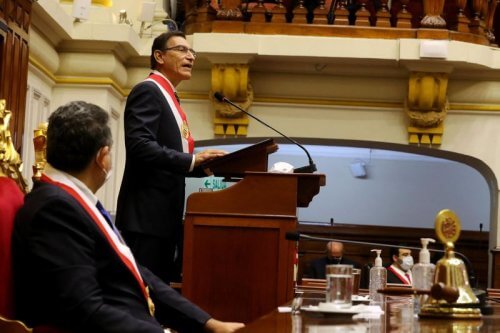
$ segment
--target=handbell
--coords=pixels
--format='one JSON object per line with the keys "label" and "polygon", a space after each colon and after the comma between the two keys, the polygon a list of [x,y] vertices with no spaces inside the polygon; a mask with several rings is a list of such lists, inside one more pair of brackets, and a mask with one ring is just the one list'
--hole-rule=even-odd
{"label": "handbell", "polygon": [[[479,300],[475,295],[470,285],[466,267],[464,263],[461,259],[455,257],[454,248],[454,242],[456,242],[460,233],[460,222],[457,216],[450,210],[442,210],[437,214],[435,228],[437,237],[445,246],[445,254],[443,258],[439,260],[436,266],[433,285],[430,296],[421,308],[419,315],[421,317],[452,318],[475,319],[481,318],[481,313],[479,307]],[[445,292],[451,290],[455,292]]]}

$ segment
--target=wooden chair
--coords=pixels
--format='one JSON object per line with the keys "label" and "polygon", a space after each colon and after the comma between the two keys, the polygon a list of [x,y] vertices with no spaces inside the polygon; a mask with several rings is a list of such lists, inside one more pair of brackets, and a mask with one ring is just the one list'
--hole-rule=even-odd
{"label": "wooden chair", "polygon": [[19,321],[14,320],[10,320],[0,316],[0,332],[11,333],[29,333],[33,332],[33,330],[29,328],[23,323]]}
{"label": "wooden chair", "polygon": [[496,302],[500,302],[500,289],[491,288],[487,288],[487,295],[488,299]]}
{"label": "wooden chair", "polygon": [[0,281],[3,281],[0,285],[0,315],[10,318],[14,316],[13,301],[13,284],[11,266],[11,238],[15,215],[18,209],[22,206],[24,199],[24,194],[27,190],[26,183],[20,172],[21,160],[19,155],[13,145],[9,127],[11,112],[5,109],[5,100],[0,100],[0,213]]}
{"label": "wooden chair", "polygon": [[319,290],[326,290],[326,279],[318,279],[306,278],[302,278],[301,284],[296,287],[302,289]]}
{"label": "wooden chair", "polygon": [[[0,332],[13,333],[25,333],[29,332],[38,333],[58,333],[62,331],[46,326],[30,329],[24,323],[8,318],[14,318],[14,310],[13,281],[11,267],[11,239],[14,223],[15,215],[24,202],[24,194],[27,193],[27,184],[21,173],[22,162],[20,156],[14,147],[9,127],[11,112],[5,109],[5,100],[0,100],[0,213],[0,281],[3,281],[0,285]],[[34,178],[41,173],[45,164],[45,153],[46,125],[42,125],[39,129],[35,131],[35,141],[36,162],[33,167],[34,173]]]}

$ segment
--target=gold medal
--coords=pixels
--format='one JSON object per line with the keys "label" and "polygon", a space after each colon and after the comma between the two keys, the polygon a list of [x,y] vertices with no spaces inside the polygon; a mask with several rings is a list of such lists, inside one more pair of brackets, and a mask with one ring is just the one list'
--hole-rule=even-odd
{"label": "gold medal", "polygon": [[190,133],[188,125],[186,121],[184,120],[182,124],[181,129],[182,136],[186,139],[188,139],[190,135]]}
{"label": "gold medal", "polygon": [[155,310],[155,306],[150,296],[149,289],[149,288],[147,285],[145,288],[147,296],[147,301],[150,315],[154,317]]}

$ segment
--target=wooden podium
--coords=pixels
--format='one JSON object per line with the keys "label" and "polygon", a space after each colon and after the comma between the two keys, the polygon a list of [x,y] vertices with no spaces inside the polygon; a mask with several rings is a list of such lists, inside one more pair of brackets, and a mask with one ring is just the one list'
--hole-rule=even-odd
{"label": "wooden podium", "polygon": [[[202,192],[190,194],[187,201],[184,234],[184,248],[182,294],[219,320],[239,321],[247,323],[283,304],[293,298],[295,249],[295,243],[284,238],[287,231],[296,231],[297,219],[297,207],[306,207],[325,183],[325,176],[321,174],[290,174],[259,172],[255,168],[267,169],[267,155],[278,148],[271,139],[221,158],[205,166],[219,176],[242,176],[241,180],[229,188],[215,192]],[[260,161],[257,167],[255,161]]]}

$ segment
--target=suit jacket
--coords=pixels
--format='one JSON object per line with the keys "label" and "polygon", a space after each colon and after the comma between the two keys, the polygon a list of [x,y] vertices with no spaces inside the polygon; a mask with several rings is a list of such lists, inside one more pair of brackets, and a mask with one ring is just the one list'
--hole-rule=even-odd
{"label": "suit jacket", "polygon": [[170,236],[181,228],[184,207],[185,187],[185,177],[189,172],[192,161],[192,155],[183,152],[180,132],[172,111],[158,87],[153,82],[145,81],[135,86],[128,97],[125,109],[124,121],[126,154],[126,163],[122,182],[118,198],[116,224],[122,230],[135,232],[162,237]]}
{"label": "suit jacket", "polygon": [[107,240],[90,216],[78,201],[58,186],[47,183],[37,183],[31,193],[27,195],[24,205],[17,214],[13,237],[13,252],[14,276],[18,318],[32,325],[52,325],[75,332],[164,333],[160,323],[167,325],[181,332],[201,332],[204,325],[210,316],[184,298],[161,281],[148,270],[138,266],[144,281],[149,287],[151,295],[156,307],[155,318],[149,314],[147,302],[137,281]]}
{"label": "suit jacket", "polygon": [[[321,279],[325,279],[326,277],[326,265],[335,264],[331,262],[330,261],[327,256],[326,256],[311,262],[310,271],[307,275],[311,278]],[[335,263],[336,264],[353,265],[354,268],[360,268],[359,264],[347,258],[343,257],[342,257],[340,261]]]}
{"label": "suit jacket", "polygon": [[407,282],[401,279],[388,268],[392,265],[388,265],[390,266],[387,266],[387,283],[400,284],[407,284]]}

